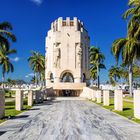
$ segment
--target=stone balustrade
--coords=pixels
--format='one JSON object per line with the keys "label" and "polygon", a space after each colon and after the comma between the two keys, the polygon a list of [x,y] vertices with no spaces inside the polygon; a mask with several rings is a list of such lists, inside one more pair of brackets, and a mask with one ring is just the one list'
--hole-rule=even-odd
{"label": "stone balustrade", "polygon": [[101,103],[102,101],[102,90],[97,90],[96,93],[97,103]]}
{"label": "stone balustrade", "polygon": [[29,90],[28,93],[28,106],[32,106],[33,104],[33,92],[35,91]]}
{"label": "stone balustrade", "polygon": [[80,95],[80,97],[86,98],[89,99],[93,99],[94,94],[94,90],[90,88],[87,87],[83,87],[83,91]]}
{"label": "stone balustrade", "polygon": [[114,110],[119,111],[123,111],[123,91],[121,90],[115,90],[114,95]]}
{"label": "stone balustrade", "polygon": [[23,108],[23,91],[19,89],[17,91],[16,89],[16,94],[15,105],[16,107],[15,106],[16,110],[21,111]]}
{"label": "stone balustrade", "polygon": [[110,90],[103,90],[103,105],[105,106],[109,106],[110,104]]}
{"label": "stone balustrade", "polygon": [[[102,101],[102,92],[103,94],[103,105],[105,106],[109,106],[110,104],[110,95],[111,91],[109,90],[94,90],[90,88],[84,86],[83,91],[81,94],[81,98],[82,97],[98,102],[96,103],[101,103]],[[42,89],[44,90],[28,90],[28,106],[32,106],[33,104],[34,99],[36,103],[44,102],[42,101],[45,99],[47,99],[47,93],[48,93],[46,89]],[[114,110],[121,111],[123,111],[123,91],[121,90],[115,90],[114,95]],[[134,116],[139,119],[140,119],[140,90],[135,90],[134,93]],[[16,110],[21,111],[23,108],[23,91],[19,89],[17,90],[16,91],[15,106]],[[5,113],[5,95],[4,91],[0,91],[0,118],[3,118]]]}
{"label": "stone balustrade", "polygon": [[140,118],[140,90],[134,90],[134,117],[138,118],[139,120]]}

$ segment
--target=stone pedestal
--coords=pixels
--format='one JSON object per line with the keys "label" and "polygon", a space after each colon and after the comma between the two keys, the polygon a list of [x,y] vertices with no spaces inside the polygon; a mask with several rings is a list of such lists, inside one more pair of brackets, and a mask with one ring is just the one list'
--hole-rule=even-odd
{"label": "stone pedestal", "polygon": [[94,89],[92,92],[92,100],[95,101],[96,101],[96,91]]}
{"label": "stone pedestal", "polygon": [[28,106],[32,106],[33,104],[33,91],[31,89],[28,93]]}
{"label": "stone pedestal", "polygon": [[16,110],[21,111],[23,108],[23,91],[21,90],[16,90],[16,103],[15,101],[16,108],[15,106]]}
{"label": "stone pedestal", "polygon": [[110,90],[104,90],[103,93],[103,105],[105,106],[109,106],[110,104]]}
{"label": "stone pedestal", "polygon": [[122,90],[115,90],[114,95],[114,109],[117,111],[123,111],[123,94]]}
{"label": "stone pedestal", "polygon": [[102,96],[101,98],[102,94],[102,90],[97,90],[96,93],[97,103],[101,103],[102,101]]}
{"label": "stone pedestal", "polygon": [[5,95],[4,91],[1,90],[0,93],[0,119],[4,117],[5,113]]}
{"label": "stone pedestal", "polygon": [[140,118],[140,90],[135,90],[134,93],[134,117],[138,118],[139,120]]}

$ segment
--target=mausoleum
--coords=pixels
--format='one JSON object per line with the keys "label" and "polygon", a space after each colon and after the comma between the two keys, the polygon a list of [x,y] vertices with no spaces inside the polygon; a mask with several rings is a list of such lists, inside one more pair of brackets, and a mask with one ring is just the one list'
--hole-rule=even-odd
{"label": "mausoleum", "polygon": [[57,96],[63,96],[66,94],[65,93],[72,96],[79,96],[82,89],[89,81],[90,76],[89,67],[89,55],[90,39],[87,31],[84,26],[83,22],[82,22],[75,17],[74,17],[72,21],[68,16],[65,21],[62,17],[60,17],[51,24],[51,28],[48,32],[46,39],[46,68],[45,72],[46,84],[47,87],[52,87],[55,92],[56,97]]}

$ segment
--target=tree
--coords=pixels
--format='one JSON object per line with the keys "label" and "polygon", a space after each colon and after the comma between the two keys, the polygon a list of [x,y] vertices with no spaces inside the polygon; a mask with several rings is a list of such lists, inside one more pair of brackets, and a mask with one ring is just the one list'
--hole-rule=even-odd
{"label": "tree", "polygon": [[90,48],[90,64],[91,76],[96,79],[97,77],[97,85],[99,89],[100,85],[100,80],[99,75],[100,69],[105,68],[105,65],[103,63],[105,59],[105,57],[101,52],[99,48],[93,46],[93,47]]}
{"label": "tree", "polygon": [[0,23],[0,46],[4,45],[3,44],[7,45],[5,46],[9,48],[10,46],[9,39],[14,42],[16,41],[16,39],[15,35],[11,32],[13,28],[12,29],[12,25],[8,22],[4,22]]}
{"label": "tree", "polygon": [[2,46],[0,48],[0,64],[2,67],[2,82],[6,81],[5,80],[5,73],[13,72],[14,71],[14,67],[12,63],[11,64],[10,60],[8,56],[12,54],[15,54],[17,51],[14,49],[9,50],[11,49],[6,46],[7,45],[2,44]]}
{"label": "tree", "polygon": [[128,28],[127,30],[127,34],[126,38],[121,38],[114,41],[112,47],[112,52],[116,59],[117,64],[118,64],[118,60],[120,55],[122,55],[122,61],[124,65],[128,66],[129,70],[129,84],[130,94],[132,97],[132,92],[133,76],[133,72],[132,67],[135,61],[135,60],[140,58],[140,24],[140,4],[139,0],[132,0],[129,2],[129,6],[132,7],[126,11],[123,17],[125,18],[125,19],[129,17]]}
{"label": "tree", "polygon": [[44,72],[45,74],[45,58],[42,54],[38,52],[32,51],[31,54],[32,52],[32,56],[29,57],[28,60],[30,66],[33,71],[34,71],[35,75],[36,84],[38,84],[38,80],[42,81],[43,80],[44,80],[42,76],[43,74]]}
{"label": "tree", "polygon": [[117,80],[121,78],[122,74],[122,71],[120,67],[116,66],[112,66],[109,70],[109,76],[110,82],[114,87],[116,84]]}

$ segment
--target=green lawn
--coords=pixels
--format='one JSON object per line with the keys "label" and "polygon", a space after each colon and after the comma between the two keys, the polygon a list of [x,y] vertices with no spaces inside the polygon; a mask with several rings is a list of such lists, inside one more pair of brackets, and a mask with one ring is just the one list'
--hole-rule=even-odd
{"label": "green lawn", "polygon": [[21,111],[16,111],[15,108],[15,101],[6,102],[5,105],[5,118],[0,120],[0,123],[4,122],[7,118],[8,116],[12,116],[13,117],[31,108],[30,106],[27,106],[27,99],[24,99],[24,103],[23,110]]}
{"label": "green lawn", "polygon": [[[104,107],[104,108],[109,109],[109,110],[114,112],[125,117],[134,121],[138,123],[140,123],[140,119],[136,119],[134,116],[133,103],[132,102],[128,102],[124,101],[123,104],[123,111],[115,111],[114,108],[114,100],[112,97],[110,100],[110,106],[103,106],[103,104],[101,103],[97,105],[100,105]],[[98,104],[95,102],[94,102],[94,103]]]}
{"label": "green lawn", "polygon": [[133,101],[133,97],[126,96],[126,97],[123,98],[126,99]]}
{"label": "green lawn", "polygon": [[15,95],[15,91],[13,91],[5,90],[5,98],[13,98]]}

